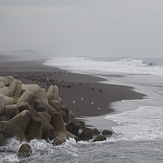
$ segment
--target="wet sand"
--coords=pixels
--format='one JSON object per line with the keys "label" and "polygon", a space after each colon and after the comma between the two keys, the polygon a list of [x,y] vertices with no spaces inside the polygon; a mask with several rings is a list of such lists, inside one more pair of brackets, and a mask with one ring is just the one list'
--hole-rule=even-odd
{"label": "wet sand", "polygon": [[16,79],[20,79],[23,83],[36,83],[42,87],[46,89],[52,84],[58,85],[59,89],[59,93],[63,100],[64,104],[66,104],[75,115],[76,117],[85,116],[95,116],[104,115],[114,111],[110,106],[111,103],[117,101],[131,99],[143,99],[144,95],[133,91],[131,87],[116,85],[98,83],[98,81],[102,81],[103,79],[98,77],[87,75],[72,73],[68,71],[59,69],[60,68],[43,65],[44,60],[33,61],[13,62],[3,60],[3,62],[0,62],[0,76],[6,76],[11,75],[15,77]]}

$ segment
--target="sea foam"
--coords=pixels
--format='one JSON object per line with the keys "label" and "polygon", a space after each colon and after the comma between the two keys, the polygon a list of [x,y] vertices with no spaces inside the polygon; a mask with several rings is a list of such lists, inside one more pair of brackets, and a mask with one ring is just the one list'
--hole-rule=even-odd
{"label": "sea foam", "polygon": [[121,114],[114,115],[110,115],[105,118],[111,120],[112,120],[118,123],[118,126],[113,127],[113,129],[116,133],[116,140],[131,140],[135,141],[148,140],[163,139],[163,110],[162,106],[142,106],[144,107],[139,107],[137,110],[127,111]]}
{"label": "sea foam", "polygon": [[150,62],[146,62],[141,59],[135,59],[127,58],[116,61],[109,61],[112,59],[108,58],[104,60],[92,59],[87,59],[83,57],[55,57],[51,59],[50,59],[43,64],[53,66],[59,67],[63,69],[69,70],[73,72],[93,74],[98,74],[117,73],[121,73],[140,74],[161,75],[163,75],[163,69],[162,65]]}

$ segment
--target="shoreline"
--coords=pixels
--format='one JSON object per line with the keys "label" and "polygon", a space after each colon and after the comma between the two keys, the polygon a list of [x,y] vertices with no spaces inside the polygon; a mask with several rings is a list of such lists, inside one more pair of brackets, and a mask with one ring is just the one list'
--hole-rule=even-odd
{"label": "shoreline", "polygon": [[37,84],[46,89],[52,84],[56,84],[59,88],[59,93],[63,100],[64,104],[66,104],[69,108],[74,114],[76,118],[82,117],[101,116],[106,115],[114,111],[110,104],[117,101],[126,100],[142,99],[145,95],[136,92],[132,90],[132,87],[119,85],[107,84],[100,83],[100,81],[105,81],[106,79],[89,75],[79,74],[70,72],[66,70],[62,70],[56,67],[44,65],[45,60],[38,60],[36,61],[31,61],[11,62],[7,61],[0,64],[0,76],[6,76],[11,75],[20,80],[24,83],[29,83],[27,84],[33,83]]}

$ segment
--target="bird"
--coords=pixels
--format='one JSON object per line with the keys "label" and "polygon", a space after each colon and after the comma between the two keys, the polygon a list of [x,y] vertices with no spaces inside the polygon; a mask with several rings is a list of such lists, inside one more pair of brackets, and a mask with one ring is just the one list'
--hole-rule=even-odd
{"label": "bird", "polygon": [[74,105],[75,101],[75,99],[73,102]]}
{"label": "bird", "polygon": [[81,100],[82,102],[84,98],[82,96]]}
{"label": "bird", "polygon": [[99,111],[101,108],[98,108]]}
{"label": "bird", "polygon": [[95,103],[92,101],[91,104],[92,105]]}

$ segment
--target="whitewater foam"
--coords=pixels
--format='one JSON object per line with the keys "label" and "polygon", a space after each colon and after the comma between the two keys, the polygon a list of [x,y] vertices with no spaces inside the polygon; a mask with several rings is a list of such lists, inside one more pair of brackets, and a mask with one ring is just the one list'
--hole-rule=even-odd
{"label": "whitewater foam", "polygon": [[163,139],[163,110],[162,106],[142,106],[144,107],[139,107],[137,110],[127,111],[121,114],[115,115],[110,115],[105,118],[111,120],[112,120],[118,123],[118,126],[113,127],[113,129],[116,133],[116,135],[115,135],[117,140],[128,140],[139,141],[146,140]]}
{"label": "whitewater foam", "polygon": [[154,64],[146,62],[145,62],[141,59],[132,59],[130,58],[124,59],[117,61],[110,61],[109,59],[104,61],[98,60],[97,59],[95,60],[86,59],[83,57],[56,57],[49,60],[44,63],[46,65],[55,66],[59,67],[63,69],[69,70],[73,72],[83,73],[94,74],[98,74],[117,73],[122,73],[141,74],[159,75],[163,75],[163,69],[162,65],[158,64]]}

